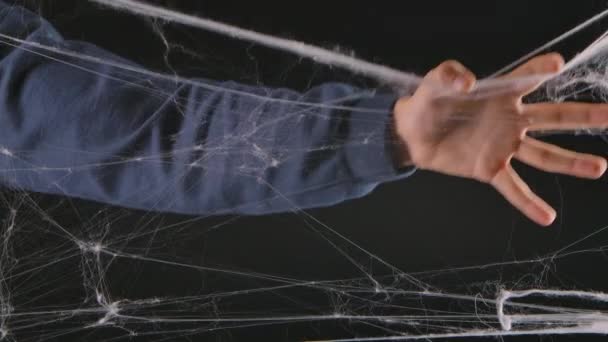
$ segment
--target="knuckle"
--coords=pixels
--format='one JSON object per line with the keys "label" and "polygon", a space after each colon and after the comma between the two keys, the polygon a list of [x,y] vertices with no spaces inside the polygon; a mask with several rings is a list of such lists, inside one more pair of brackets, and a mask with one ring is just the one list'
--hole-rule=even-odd
{"label": "knuckle", "polygon": [[481,167],[476,168],[474,173],[473,178],[481,182],[492,184],[494,184],[500,172],[506,169],[508,165],[508,160],[497,160],[492,162],[491,162],[484,165],[480,165]]}
{"label": "knuckle", "polygon": [[567,120],[566,119],[565,111],[561,108],[557,109],[556,109],[553,114],[553,120],[557,123],[563,123]]}
{"label": "knuckle", "polygon": [[581,111],[582,119],[583,121],[579,123],[582,124],[587,124],[592,122],[592,118],[593,119],[591,110],[588,108],[586,108]]}
{"label": "knuckle", "polygon": [[545,150],[541,150],[537,152],[537,157],[540,163],[548,163],[552,161],[553,160],[553,156],[549,151]]}
{"label": "knuckle", "polygon": [[525,135],[520,137],[518,138],[520,139],[514,139],[511,145],[511,151],[515,151],[516,152],[520,150],[522,148],[525,137]]}
{"label": "knuckle", "polygon": [[521,200],[521,205],[524,211],[532,210],[536,208],[537,206],[535,202],[532,197],[532,191],[528,188],[526,189],[522,189],[520,194]]}
{"label": "knuckle", "polygon": [[534,124],[537,120],[532,116],[528,114],[519,114],[517,122],[517,126],[521,133],[522,139],[525,134],[528,128]]}
{"label": "knuckle", "polygon": [[567,163],[569,172],[573,173],[577,171],[579,163],[579,160],[576,158],[570,158]]}

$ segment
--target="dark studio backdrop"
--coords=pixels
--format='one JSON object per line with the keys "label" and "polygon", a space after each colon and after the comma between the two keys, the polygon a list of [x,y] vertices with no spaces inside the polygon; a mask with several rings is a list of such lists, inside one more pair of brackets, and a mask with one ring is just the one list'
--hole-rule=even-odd
{"label": "dark studio backdrop", "polygon": [[[443,1],[427,0],[355,2],[166,1],[159,4],[255,30],[345,51],[353,51],[360,57],[421,74],[446,59],[458,59],[480,76],[489,74],[606,8],[607,1]],[[402,270],[412,272],[535,258],[552,252],[603,227],[608,221],[608,185],[606,179],[588,181],[541,173],[521,165],[516,167],[535,190],[557,208],[560,216],[549,229],[537,227],[513,209],[489,187],[475,182],[422,172],[402,181],[383,185],[368,197],[329,208],[321,208],[309,211],[313,216]],[[31,1],[28,5],[49,18],[67,38],[89,41],[155,70],[168,71],[163,41],[153,32],[160,27],[173,47],[167,58],[174,69],[186,76],[225,79],[275,86],[287,86],[302,90],[325,81],[342,81],[372,86],[372,82],[346,72],[317,65],[261,47],[182,27],[165,26],[81,1]],[[201,222],[201,234],[187,233],[163,244],[168,259],[216,265],[304,279],[343,279],[358,276],[357,271],[312,233],[302,215],[284,214],[265,217],[243,217],[225,222],[227,218],[211,218]],[[350,330],[342,325],[308,323],[219,331],[191,337],[193,341],[289,341],[346,336]],[[142,267],[129,287],[140,287],[141,293],[172,293],[177,296],[190,294],[198,287],[212,285],[214,275],[173,272],[170,268],[157,267],[149,269]],[[560,264],[548,285],[601,291],[608,289],[605,259],[574,258]],[[66,225],[79,225],[87,214],[107,209],[107,205],[36,195],[39,205]],[[554,47],[568,58],[583,48],[608,28],[608,19]],[[608,144],[601,137],[581,136],[556,136],[547,139],[578,150],[606,155]],[[120,214],[112,217],[113,224],[142,225],[149,213],[116,209]],[[510,341],[603,341],[606,337],[538,337],[504,338]],[[62,336],[59,340],[93,340],[106,338],[86,331]],[[605,233],[595,237],[580,248],[603,246],[608,237]],[[184,221],[185,217],[163,214],[161,225]],[[485,281],[471,278],[462,275],[461,283]],[[522,268],[522,277],[538,269]],[[215,222],[223,222],[220,228],[208,230]],[[504,269],[506,279],[514,269]]]}

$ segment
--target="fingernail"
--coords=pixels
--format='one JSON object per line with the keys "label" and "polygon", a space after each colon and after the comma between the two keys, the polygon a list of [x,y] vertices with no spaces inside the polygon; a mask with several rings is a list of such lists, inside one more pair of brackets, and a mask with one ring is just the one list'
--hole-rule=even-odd
{"label": "fingernail", "polygon": [[580,165],[581,171],[582,171],[586,174],[594,178],[600,177],[606,170],[606,166],[604,161],[604,163],[598,163],[593,161],[587,160],[582,160],[580,161]]}
{"label": "fingernail", "polygon": [[461,91],[466,90],[467,82],[466,78],[463,76],[459,76],[457,77],[456,77],[453,83],[455,89]]}
{"label": "fingernail", "polygon": [[537,216],[539,219],[539,224],[543,225],[544,227],[549,226],[555,221],[557,214],[553,208],[536,207],[537,212]]}

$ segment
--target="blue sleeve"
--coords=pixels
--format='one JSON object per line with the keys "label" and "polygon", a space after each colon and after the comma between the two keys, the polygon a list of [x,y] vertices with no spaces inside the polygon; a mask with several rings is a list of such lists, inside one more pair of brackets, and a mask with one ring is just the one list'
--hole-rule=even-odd
{"label": "blue sleeve", "polygon": [[[391,112],[396,94],[378,94],[341,83],[324,84],[302,93],[294,91],[207,80],[178,82],[126,70],[119,65],[138,66],[88,43],[64,40],[49,23],[23,8],[10,6],[0,2],[0,83],[0,182],[7,187],[36,192],[65,195],[131,208],[199,215],[224,214],[264,214],[331,205],[369,194],[378,184],[408,176],[414,169],[399,169],[394,162]],[[106,62],[102,63],[80,58],[83,54]],[[70,51],[71,57],[58,51]],[[11,40],[8,36],[24,40]]]}

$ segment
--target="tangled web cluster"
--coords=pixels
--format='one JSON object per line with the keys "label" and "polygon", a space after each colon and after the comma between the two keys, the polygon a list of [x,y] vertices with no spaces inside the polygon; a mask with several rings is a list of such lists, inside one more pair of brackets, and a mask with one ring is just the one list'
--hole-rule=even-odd
{"label": "tangled web cluster", "polygon": [[[213,217],[231,211],[229,207],[177,221],[166,220],[161,212],[150,211],[133,220],[126,209],[74,208],[66,214],[66,199],[46,202],[24,189],[4,189],[1,198],[2,212],[0,258],[0,341],[25,341],[62,340],[78,334],[89,339],[126,340],[188,340],[254,327],[307,325],[319,330],[314,339],[331,339],[336,341],[425,340],[440,338],[484,336],[578,334],[608,334],[608,296],[599,289],[583,290],[565,284],[563,288],[546,287],[560,263],[575,255],[601,259],[606,246],[589,246],[585,242],[606,232],[604,227],[541,258],[414,273],[397,268],[302,209],[265,179],[268,172],[283,165],[294,153],[341,149],[343,145],[293,146],[275,141],[273,128],[301,124],[308,117],[318,117],[322,108],[348,108],[349,99],[327,99],[277,100],[272,93],[253,93],[233,83],[215,83],[155,72],[126,63],[64,48],[61,44],[34,42],[0,32],[0,43],[69,66],[74,73],[93,72],[92,65],[106,65],[99,77],[176,104],[188,99],[163,92],[159,84],[173,83],[197,86],[201,92],[221,90],[251,99],[234,133],[218,141],[202,141],[175,155],[124,155],[110,161],[52,166],[28,164],[28,152],[0,148],[2,158],[12,160],[15,167],[1,170],[7,181],[35,174],[48,181],[48,187],[61,194],[63,185],[76,172],[95,169],[102,178],[108,168],[146,163],[182,163],[185,170],[205,169],[210,159],[235,154],[241,162],[232,172],[268,189],[285,208],[301,218],[313,233],[356,269],[360,276],[346,279],[301,279],[208,263],[200,257],[179,253],[182,246],[210,231],[218,230],[236,218]],[[102,4],[171,23],[205,29],[310,58],[319,63],[345,68],[408,93],[419,83],[419,77],[298,42],[268,36],[161,8],[127,0],[94,0]],[[571,61],[560,75],[546,75],[547,81],[535,97],[556,101],[589,96],[600,102],[608,100],[606,53],[608,42],[603,36]],[[503,80],[492,77],[481,81],[473,96],[488,96],[530,80]],[[172,189],[148,189],[159,199],[172,202]],[[606,16],[604,12],[557,39],[561,40]],[[342,333],[323,335],[326,322],[344,327]],[[152,279],[172,285],[165,292],[139,279]],[[284,106],[281,117],[267,117],[268,106]],[[361,136],[361,144],[386,144],[377,136]],[[179,153],[199,152],[200,159],[186,161]],[[85,161],[95,151],[69,151]],[[480,281],[463,285],[458,279],[472,275]],[[373,90],[357,95],[363,98],[374,94]],[[186,173],[175,176],[178,185]]]}

